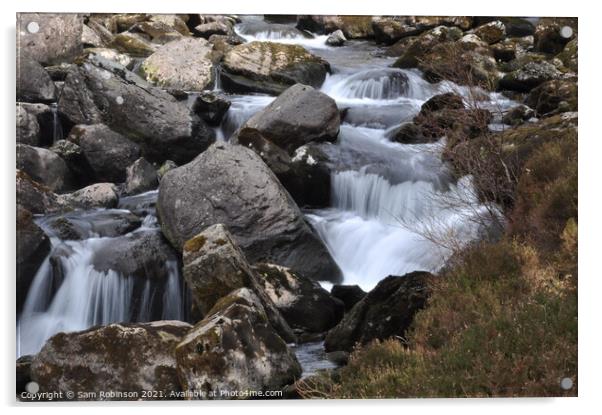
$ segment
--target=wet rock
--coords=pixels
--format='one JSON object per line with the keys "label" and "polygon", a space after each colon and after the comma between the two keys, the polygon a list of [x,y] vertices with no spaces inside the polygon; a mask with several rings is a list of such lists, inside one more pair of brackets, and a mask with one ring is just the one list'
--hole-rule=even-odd
{"label": "wet rock", "polygon": [[16,176],[16,197],[17,203],[22,205],[27,210],[35,214],[43,214],[57,211],[62,208],[62,203],[54,192],[53,192],[45,186],[33,180],[28,174],[21,170],[17,169]]}
{"label": "wet rock", "polygon": [[507,89],[520,92],[527,92],[541,84],[547,81],[561,78],[562,74],[553,64],[545,61],[538,62],[528,62],[523,66],[507,74],[499,81],[499,89]]}
{"label": "wet rock", "polygon": [[90,184],[94,177],[94,174],[80,146],[68,140],[58,140],[52,145],[51,150],[63,159],[67,165],[73,178],[74,184],[77,187],[81,187]]}
{"label": "wet rock", "polygon": [[506,27],[502,21],[496,20],[497,21],[490,22],[480,26],[475,29],[474,32],[477,36],[485,42],[489,44],[493,44],[505,38],[506,34]]}
{"label": "wet rock", "polygon": [[504,17],[500,18],[503,23],[505,27],[506,35],[510,37],[515,37],[532,36],[535,32],[535,26],[528,20],[522,18],[516,17]]}
{"label": "wet rock", "polygon": [[456,94],[450,92],[436,95],[427,100],[421,107],[420,115],[426,115],[431,112],[439,111],[445,109],[464,109],[465,107],[464,102],[462,97]]}
{"label": "wet rock", "polygon": [[251,117],[244,126],[259,131],[266,139],[292,154],[295,149],[310,142],[334,141],[337,137],[340,125],[340,115],[335,101],[325,94],[306,85],[296,84],[286,90],[264,109]]}
{"label": "wet rock", "polygon": [[109,45],[109,47],[115,49],[120,52],[136,57],[146,57],[152,55],[158,49],[156,45],[152,44],[149,39],[138,33],[125,32],[115,35],[113,40]]}
{"label": "wet rock", "polygon": [[340,300],[344,303],[346,312],[352,309],[354,305],[360,301],[366,296],[366,292],[361,289],[358,285],[334,285],[331,291],[331,295],[336,298]]}
{"label": "wet rock", "polygon": [[387,137],[392,141],[397,142],[403,144],[420,144],[435,141],[439,138],[435,137],[429,137],[425,136],[420,126],[413,122],[407,122],[400,125],[400,127],[392,131]]}
{"label": "wet rock", "polygon": [[[258,299],[250,290],[243,288],[236,291],[219,303],[204,320],[196,324],[176,348],[177,368],[182,387],[186,391],[195,391],[203,393],[211,399],[242,399],[246,396],[227,395],[242,391],[257,391],[278,390],[294,381],[301,376],[301,368],[294,354],[274,331],[269,322],[267,316]],[[216,396],[209,396],[214,391]]]}
{"label": "wet rock", "polygon": [[27,111],[20,103],[17,103],[16,110],[16,141],[19,143],[34,146],[40,145],[40,126],[36,116]]}
{"label": "wet rock", "polygon": [[192,107],[193,112],[201,117],[204,121],[213,126],[218,126],[230,107],[231,103],[224,96],[209,92],[202,92],[195,100]]}
{"label": "wet rock", "polygon": [[535,51],[553,54],[561,52],[566,44],[577,36],[577,18],[557,18],[552,17],[548,18],[541,18],[536,25],[534,36],[535,40]]}
{"label": "wet rock", "polygon": [[334,328],[328,332],[325,341],[325,351],[345,350],[350,352],[356,343],[365,344],[375,339],[382,340],[393,336],[403,337],[406,330],[412,322],[415,314],[425,306],[429,292],[427,281],[432,277],[430,273],[417,271],[400,277],[390,276],[384,279],[346,314],[342,321]]}
{"label": "wet rock", "polygon": [[71,130],[68,140],[80,146],[88,164],[92,170],[96,181],[105,181],[118,183],[126,181],[126,170],[140,155],[140,149],[138,145],[105,125],[101,124],[93,125],[77,125]]}
{"label": "wet rock", "polygon": [[157,174],[154,167],[147,161],[143,158],[140,158],[126,169],[126,177],[125,190],[127,194],[134,194],[156,189],[158,182]]}
{"label": "wet rock", "polygon": [[327,359],[339,366],[343,366],[347,364],[349,360],[349,353],[341,350],[342,351],[337,351],[326,353],[326,355]]}
{"label": "wet rock", "polygon": [[562,52],[560,52],[557,56],[565,66],[574,72],[578,72],[578,39],[576,38],[566,44]]}
{"label": "wet rock", "polygon": [[[82,43],[83,15],[74,13],[17,13],[17,43],[20,47],[19,55],[27,54],[42,65],[50,65],[73,61],[82,51]],[[28,30],[29,23],[37,23],[38,31],[33,33]]]}
{"label": "wet rock", "polygon": [[259,282],[285,319],[293,329],[298,329],[308,332],[321,333],[335,326],[343,316],[344,305],[333,297],[315,281],[309,279],[286,268],[273,264],[254,264],[253,268],[257,273]]}
{"label": "wet rock", "polygon": [[325,43],[329,46],[343,46],[347,40],[344,35],[342,31],[340,29],[330,34]]}
{"label": "wet rock", "polygon": [[100,237],[115,237],[123,235],[137,229],[142,224],[142,220],[137,216],[131,212],[118,210],[106,210],[97,212],[91,213],[94,217],[91,222],[83,222],[75,215],[63,214],[49,221],[48,224],[54,234],[62,240],[80,240],[90,238],[92,235]]}
{"label": "wet rock", "polygon": [[297,20],[297,28],[301,30],[308,30],[315,33],[326,34],[333,32],[340,29],[346,38],[350,39],[363,38],[370,38],[374,37],[374,30],[372,24],[373,20],[373,16],[338,16],[316,15],[300,15]]}
{"label": "wet rock", "polygon": [[51,245],[48,236],[34,223],[32,213],[18,203],[16,215],[16,263],[17,273],[16,278],[17,312],[21,309],[26,298],[30,286],[39,268],[49,253]]}
{"label": "wet rock", "polygon": [[439,26],[424,33],[414,39],[405,49],[402,55],[397,59],[393,65],[394,67],[405,68],[409,68],[416,67],[423,58],[437,45],[443,42],[455,41],[462,37],[462,31],[453,27],[451,28],[443,26]]}
{"label": "wet rock", "polygon": [[162,46],[142,63],[141,70],[149,82],[164,88],[172,88],[190,91],[200,91],[211,86],[214,81],[213,56],[213,47],[205,39],[193,38],[183,38],[168,43]]}
{"label": "wet rock", "polygon": [[67,77],[58,105],[59,111],[74,124],[105,124],[112,130],[126,136],[140,145],[146,160],[161,162],[170,159],[178,163],[185,163],[206,149],[215,139],[215,134],[200,118],[190,113],[189,109],[168,93],[150,85],[142,79],[118,64],[96,57],[74,68]]}
{"label": "wet rock", "polygon": [[66,190],[70,188],[72,184],[72,178],[66,163],[62,158],[52,151],[47,149],[31,146],[24,144],[17,144],[16,153],[16,162],[17,168],[27,173],[34,180],[46,186],[51,190],[56,192]]}
{"label": "wet rock", "polygon": [[22,53],[18,57],[18,66],[16,83],[17,89],[17,100],[20,101],[37,103],[51,102],[56,100],[56,93],[55,86],[49,75],[39,63],[28,55]]}
{"label": "wet rock", "polygon": [[570,112],[578,110],[578,92],[577,84],[571,81],[557,80],[551,80],[543,83],[530,92],[526,100],[526,104],[535,109],[539,115],[544,115],[555,111],[562,112]]}
{"label": "wet rock", "polygon": [[50,146],[57,140],[62,138],[62,133],[66,128],[70,128],[70,126],[66,124],[64,119],[57,113],[56,109],[48,105],[39,103],[26,103],[20,102],[16,105],[20,108],[17,113],[24,111],[35,117],[39,126],[39,137],[38,146]]}
{"label": "wet rock", "polygon": [[177,263],[177,256],[174,250],[158,231],[151,230],[147,231],[141,231],[114,238],[110,244],[102,244],[94,253],[93,265],[96,270],[104,272],[111,270],[117,271],[123,275],[154,280],[166,281],[169,271],[167,261]]}
{"label": "wet rock", "polygon": [[21,393],[26,391],[25,387],[31,380],[31,375],[30,370],[33,357],[32,355],[20,356],[16,361],[16,392],[19,396]]}
{"label": "wet rock", "polygon": [[103,207],[101,208],[112,208],[116,206],[119,198],[115,185],[111,183],[97,183],[78,190],[74,192],[58,196],[59,203],[70,208],[87,209]]}
{"label": "wet rock", "polygon": [[226,53],[223,62],[223,70],[221,74],[222,84],[227,91],[236,93],[259,92],[277,95],[295,83],[301,83],[316,87],[320,87],[330,69],[329,64],[321,58],[310,53],[301,46],[275,43],[255,41],[236,46]]}
{"label": "wet rock", "polygon": [[161,181],[157,206],[163,232],[173,245],[180,249],[186,241],[213,224],[222,223],[227,226],[251,262],[266,262],[277,263],[316,280],[336,281],[340,279],[340,272],[323,244],[304,221],[303,216],[289,195],[259,156],[252,151],[241,146],[219,143],[212,146],[192,162],[167,173]]}
{"label": "wet rock", "polygon": [[519,105],[512,108],[505,113],[502,118],[502,122],[505,124],[514,126],[519,125],[527,121],[535,116],[535,113],[532,109],[525,105]]}
{"label": "wet rock", "polygon": [[88,399],[98,400],[101,392],[117,391],[122,392],[136,392],[138,397],[106,396],[106,400],[137,400],[143,391],[158,391],[168,398],[172,392],[181,390],[176,368],[175,348],[191,327],[188,323],[173,321],[156,321],[148,323],[111,324],[107,326],[95,327],[81,332],[59,333],[49,339],[40,352],[33,359],[31,366],[31,378],[40,385],[40,392],[73,392],[76,400],[86,400],[85,395],[78,392],[96,392],[96,396]]}
{"label": "wet rock", "polygon": [[267,311],[267,317],[273,327],[283,339],[289,342],[295,341],[295,337],[291,329],[274,304],[258,282],[258,278],[250,266],[244,254],[233,239],[232,235],[220,223],[208,228],[201,233],[185,243],[183,249],[183,270],[184,276],[191,290],[194,305],[201,316],[207,316],[221,298],[228,295],[231,291],[241,288],[247,288],[253,291]]}
{"label": "wet rock", "polygon": [[311,143],[297,148],[291,160],[290,173],[285,178],[279,178],[299,206],[317,208],[325,207],[329,206],[331,198],[331,173],[330,160],[326,153],[321,149],[319,144]]}

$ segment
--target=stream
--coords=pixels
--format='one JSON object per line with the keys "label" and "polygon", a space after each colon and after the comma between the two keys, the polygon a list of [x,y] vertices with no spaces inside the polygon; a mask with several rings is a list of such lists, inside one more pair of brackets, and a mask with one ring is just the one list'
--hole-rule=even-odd
{"label": "stream", "polygon": [[[441,158],[445,138],[430,144],[403,145],[390,141],[388,137],[400,124],[412,120],[424,102],[436,94],[453,91],[467,96],[468,91],[449,82],[429,84],[418,71],[391,68],[394,58],[386,56],[383,49],[369,41],[348,41],[344,47],[330,47],[325,45],[326,36],[308,37],[292,25],[266,23],[260,17],[244,16],[236,27],[237,33],[248,41],[259,40],[298,44],[328,61],[332,70],[320,90],[334,99],[340,109],[348,109],[337,142],[322,146],[337,167],[332,174],[332,199],[330,208],[304,211],[306,218],[323,241],[342,271],[344,284],[356,284],[368,291],[387,275],[400,275],[417,270],[438,271],[451,252],[424,235],[447,235],[465,244],[480,237],[482,231],[479,216],[487,213],[488,207],[480,205],[475,199],[470,176],[455,181]],[[116,209],[71,212],[65,215],[81,237],[78,241],[61,239],[52,226],[53,215],[36,217],[36,223],[51,237],[52,251],[36,275],[17,323],[17,356],[37,353],[49,337],[61,331],[74,331],[112,322],[139,322],[157,320],[187,320],[187,293],[176,259],[165,261],[163,280],[139,278],[110,270],[102,273],[94,268],[95,257],[122,236],[118,231],[135,214],[141,223],[125,235],[134,238],[160,232],[154,208],[158,191],[122,198]],[[255,113],[273,101],[275,97],[248,94],[227,96],[232,104],[218,131],[218,139],[226,140]],[[321,341],[294,346],[305,376],[335,365],[326,360]],[[510,107],[513,101],[492,92],[481,105],[497,109]],[[451,206],[449,200],[464,200],[461,207]],[[324,281],[323,286],[328,289],[332,286]]]}

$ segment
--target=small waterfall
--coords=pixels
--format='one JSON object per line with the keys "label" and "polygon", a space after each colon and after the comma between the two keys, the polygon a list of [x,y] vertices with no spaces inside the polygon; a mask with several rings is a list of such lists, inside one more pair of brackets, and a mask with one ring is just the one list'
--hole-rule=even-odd
{"label": "small waterfall", "polygon": [[330,48],[326,43],[327,35],[317,36],[307,32],[302,31],[289,24],[280,24],[268,23],[260,19],[246,16],[243,22],[235,26],[235,32],[247,42],[258,41],[276,42],[278,43],[300,45],[309,49],[326,49]]}
{"label": "small waterfall", "polygon": [[64,138],[62,126],[59,116],[57,103],[54,103],[50,105],[50,106],[53,118],[53,143],[54,143]]}
{"label": "small waterfall", "polygon": [[222,122],[221,127],[223,138],[227,139],[241,126],[256,113],[263,109],[273,101],[275,97],[260,95],[251,95],[247,96],[233,96],[231,99],[231,105]]}
{"label": "small waterfall", "polygon": [[219,64],[215,64],[213,68],[213,77],[214,81],[213,90],[215,92],[221,92],[222,90],[221,75],[221,67]]}

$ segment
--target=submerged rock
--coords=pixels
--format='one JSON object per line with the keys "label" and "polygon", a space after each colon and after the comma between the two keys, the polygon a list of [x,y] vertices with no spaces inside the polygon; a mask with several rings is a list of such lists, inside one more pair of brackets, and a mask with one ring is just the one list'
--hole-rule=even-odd
{"label": "submerged rock", "polygon": [[287,89],[265,108],[251,117],[245,124],[245,128],[258,130],[265,138],[291,154],[299,147],[310,142],[335,141],[338,134],[340,125],[340,115],[335,101],[325,94],[306,85],[296,84]]}
{"label": "submerged rock", "polygon": [[290,86],[296,83],[301,83],[316,87],[320,87],[330,69],[330,65],[321,58],[312,54],[299,45],[291,45],[272,42],[263,42],[255,41],[236,46],[227,52],[223,61],[223,69],[221,76],[223,87],[228,91],[237,93],[258,92],[278,95]]}
{"label": "submerged rock", "polygon": [[177,369],[184,391],[202,393],[210,399],[247,399],[246,392],[277,390],[293,382],[301,376],[301,368],[294,354],[274,331],[258,298],[249,289],[243,288],[234,292],[223,301],[219,302],[205,319],[195,325],[176,348]]}
{"label": "submerged rock", "polygon": [[222,223],[227,226],[251,263],[262,261],[281,264],[315,280],[339,281],[340,271],[330,256],[326,248],[305,222],[302,214],[289,195],[259,156],[252,151],[241,146],[217,143],[190,163],[168,172],[161,181],[157,206],[163,232],[174,246],[180,250],[185,242],[213,224]]}
{"label": "submerged rock", "polygon": [[[74,394],[73,400],[139,400],[143,391],[161,392],[163,399],[169,399],[171,393],[181,391],[176,368],[175,348],[183,337],[191,328],[190,324],[177,321],[156,321],[149,323],[117,323],[73,333],[59,333],[50,338],[31,363],[31,378],[40,385],[40,392],[62,392],[65,397],[67,392]],[[131,396],[110,395],[113,393],[137,393]],[[96,396],[85,395],[85,392],[96,392]],[[105,397],[99,397],[101,392],[107,393]],[[149,399],[159,399],[151,395]]]}
{"label": "submerged rock", "polygon": [[390,276],[379,282],[377,286],[355,305],[337,326],[328,332],[325,341],[325,349],[329,351],[342,350],[351,351],[356,343],[365,344],[375,339],[382,340],[393,336],[403,337],[406,330],[412,322],[416,312],[425,306],[429,291],[427,280],[431,277],[430,273],[417,271],[400,277]]}

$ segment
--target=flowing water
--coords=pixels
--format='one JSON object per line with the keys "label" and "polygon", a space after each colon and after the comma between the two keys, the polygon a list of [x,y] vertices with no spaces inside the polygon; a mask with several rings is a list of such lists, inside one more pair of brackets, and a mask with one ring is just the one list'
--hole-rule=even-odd
{"label": "flowing water", "polygon": [[[423,79],[418,71],[390,68],[393,59],[371,41],[352,41],[341,47],[328,47],[325,43],[327,36],[313,36],[285,24],[269,24],[257,17],[248,16],[235,29],[246,41],[261,40],[301,45],[330,62],[332,70],[321,87],[346,113],[337,142],[323,146],[335,167],[331,178],[332,202],[329,208],[306,212],[306,218],[324,242],[343,273],[345,284],[357,284],[368,291],[387,275],[400,275],[417,270],[437,271],[451,253],[448,247],[431,242],[434,237],[467,243],[481,236],[483,219],[493,209],[480,204],[475,199],[470,176],[454,181],[441,158],[445,138],[430,144],[404,145],[390,141],[388,137],[399,125],[412,119],[425,101],[436,94],[452,91],[468,96],[468,91],[449,82],[430,84]],[[111,270],[102,273],[93,267],[95,254],[114,242],[115,235],[106,235],[117,225],[101,211],[72,212],[70,219],[85,236],[80,240],[61,240],[49,225],[51,217],[41,217],[36,221],[51,237],[52,253],[38,271],[18,321],[18,355],[36,353],[48,337],[60,331],[80,330],[95,325],[121,321],[148,321],[152,319],[186,319],[186,293],[176,260],[166,262],[164,278],[159,282],[137,278]],[[274,100],[270,95],[229,95],[232,104],[217,132],[220,139],[228,140],[232,133],[254,114]],[[141,219],[141,225],[127,235],[143,232],[159,232],[154,210],[157,191],[122,199],[116,212],[137,214]],[[305,375],[333,365],[324,358],[320,342],[297,346],[295,350],[303,366]],[[480,105],[494,110],[509,107],[511,102],[497,94],[490,94]],[[218,70],[214,90],[220,89]]]}

